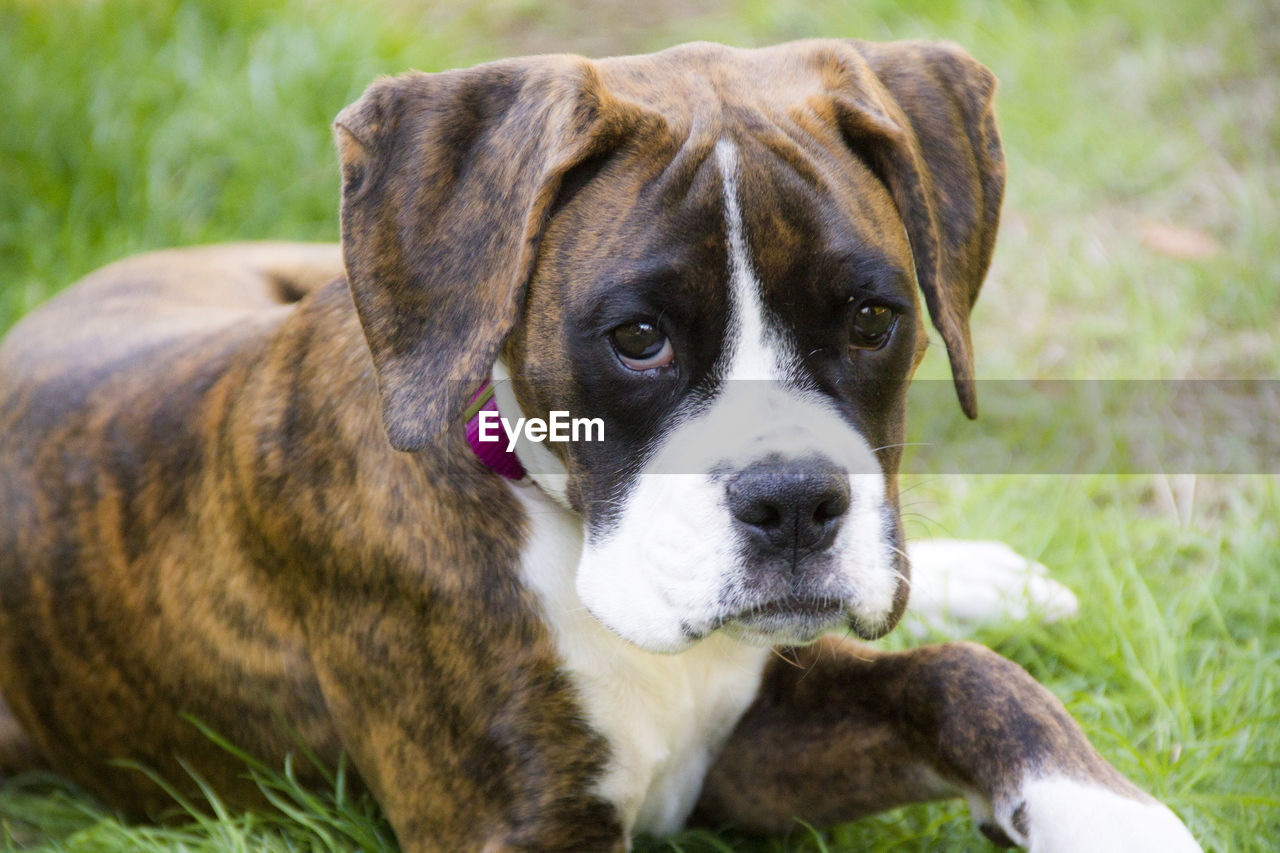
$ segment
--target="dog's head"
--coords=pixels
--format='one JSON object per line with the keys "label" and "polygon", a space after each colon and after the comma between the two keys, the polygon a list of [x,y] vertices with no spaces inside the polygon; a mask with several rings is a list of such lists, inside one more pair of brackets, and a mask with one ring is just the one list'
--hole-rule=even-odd
{"label": "dog's head", "polygon": [[968,317],[991,256],[1003,186],[1003,160],[991,106],[994,77],[961,50],[944,44],[809,41],[754,51],[695,43],[653,55],[595,61],[563,55],[506,61],[460,71],[402,76],[377,82],[335,121],[343,168],[342,236],[350,284],[378,376],[388,436],[401,451],[421,448],[460,415],[477,384],[499,364],[513,380],[506,405],[536,418],[558,410],[605,420],[604,441],[536,445],[530,467],[548,491],[582,515],[586,540],[575,582],[583,603],[607,628],[649,650],[675,651],[720,628],[761,644],[805,642],[845,625],[867,638],[891,629],[906,605],[907,585],[896,487],[907,385],[927,342],[916,284],[948,351],[962,407],[975,414]]}

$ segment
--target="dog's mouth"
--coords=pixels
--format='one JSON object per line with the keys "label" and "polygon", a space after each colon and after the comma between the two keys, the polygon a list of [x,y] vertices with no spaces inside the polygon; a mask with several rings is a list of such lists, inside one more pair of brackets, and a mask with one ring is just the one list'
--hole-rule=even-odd
{"label": "dog's mouth", "polygon": [[893,628],[897,620],[892,613],[879,618],[866,618],[857,613],[851,601],[839,598],[817,598],[788,596],[754,605],[717,617],[699,630],[685,625],[686,640],[698,641],[719,630],[753,645],[807,645],[827,634],[849,634],[868,641],[881,638]]}
{"label": "dog's mouth", "polygon": [[703,631],[695,632],[695,637],[700,638],[722,628],[748,642],[771,645],[788,644],[808,644],[826,633],[846,630],[850,625],[848,602],[838,598],[820,598],[788,596],[759,603],[718,617]]}

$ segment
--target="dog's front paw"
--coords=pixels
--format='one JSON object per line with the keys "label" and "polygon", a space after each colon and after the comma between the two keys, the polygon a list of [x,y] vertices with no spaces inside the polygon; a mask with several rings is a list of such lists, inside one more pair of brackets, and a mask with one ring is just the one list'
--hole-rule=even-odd
{"label": "dog's front paw", "polygon": [[[1032,853],[1200,853],[1201,848],[1184,825],[1169,808],[1149,798],[1141,801],[1096,784],[1058,777],[1041,779],[1024,784],[1018,796],[996,806],[994,819],[1009,841],[1025,847]],[[997,833],[989,826],[984,831],[990,836]]]}
{"label": "dog's front paw", "polygon": [[907,627],[928,628],[954,634],[980,625],[1023,620],[1032,616],[1049,623],[1074,616],[1078,609],[1077,598],[1068,588],[1050,578],[1044,566],[1020,555],[1002,542],[947,539],[926,539],[908,543],[908,550],[912,571]]}

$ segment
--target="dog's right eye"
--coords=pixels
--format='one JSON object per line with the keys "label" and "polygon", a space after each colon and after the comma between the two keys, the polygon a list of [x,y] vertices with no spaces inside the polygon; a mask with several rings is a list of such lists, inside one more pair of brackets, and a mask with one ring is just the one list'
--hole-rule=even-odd
{"label": "dog's right eye", "polygon": [[896,325],[897,313],[887,306],[873,303],[867,303],[860,306],[854,314],[851,342],[856,349],[871,350],[880,349],[888,340]]}
{"label": "dog's right eye", "polygon": [[624,324],[613,329],[609,336],[614,349],[623,365],[634,371],[645,371],[668,366],[674,362],[674,351],[670,341],[655,324],[643,321]]}

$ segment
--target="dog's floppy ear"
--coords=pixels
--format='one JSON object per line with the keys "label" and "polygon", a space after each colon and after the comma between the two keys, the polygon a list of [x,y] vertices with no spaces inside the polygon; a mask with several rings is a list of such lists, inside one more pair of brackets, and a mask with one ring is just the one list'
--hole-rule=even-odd
{"label": "dog's floppy ear", "polygon": [[918,280],[932,319],[946,345],[960,404],[970,419],[977,414],[969,315],[989,266],[997,228],[1005,178],[1004,159],[991,101],[997,83],[992,73],[957,46],[943,43],[913,42],[872,43],[853,41],[852,45],[865,62],[848,97],[835,100],[841,128],[852,145],[865,154],[893,196],[910,242]]}
{"label": "dog's floppy ear", "polygon": [[554,56],[501,62],[437,74],[413,73],[377,81],[333,122],[342,170],[341,231],[350,287],[378,377],[384,423],[391,444],[399,450],[418,450],[464,409],[468,397],[489,371],[504,340],[517,321],[550,207],[565,171],[617,142],[636,110],[607,95],[591,62],[580,57]]}

